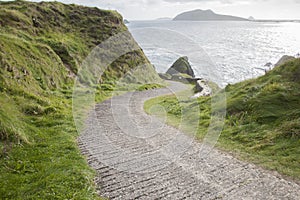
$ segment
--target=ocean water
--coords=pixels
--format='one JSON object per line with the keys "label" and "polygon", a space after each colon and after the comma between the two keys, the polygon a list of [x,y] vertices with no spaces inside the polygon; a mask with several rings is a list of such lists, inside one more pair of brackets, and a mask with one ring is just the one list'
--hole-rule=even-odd
{"label": "ocean water", "polygon": [[165,72],[179,56],[188,56],[197,77],[201,77],[209,79],[216,82],[221,86],[225,86],[229,83],[235,83],[243,80],[257,77],[262,75],[271,67],[264,65],[270,62],[274,64],[284,55],[294,55],[300,53],[300,23],[252,22],[198,22],[176,21],[157,21],[133,21],[128,24],[128,28],[149,59],[155,66],[158,72]]}

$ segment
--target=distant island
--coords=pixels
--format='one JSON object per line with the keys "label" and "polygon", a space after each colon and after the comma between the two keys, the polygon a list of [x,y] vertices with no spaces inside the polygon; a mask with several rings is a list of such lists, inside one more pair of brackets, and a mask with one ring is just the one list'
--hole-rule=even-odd
{"label": "distant island", "polygon": [[182,13],[176,16],[173,20],[178,21],[249,21],[249,20],[244,18],[227,15],[222,15],[214,13],[212,10],[204,10],[199,9],[195,10]]}

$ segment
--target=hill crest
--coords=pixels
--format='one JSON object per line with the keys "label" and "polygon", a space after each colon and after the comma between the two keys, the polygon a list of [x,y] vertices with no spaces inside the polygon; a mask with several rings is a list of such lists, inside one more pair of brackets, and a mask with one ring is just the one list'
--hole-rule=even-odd
{"label": "hill crest", "polygon": [[173,20],[176,21],[247,21],[249,20],[244,18],[228,15],[224,15],[218,14],[211,10],[210,9],[206,10],[197,9],[195,10],[184,12],[176,16]]}

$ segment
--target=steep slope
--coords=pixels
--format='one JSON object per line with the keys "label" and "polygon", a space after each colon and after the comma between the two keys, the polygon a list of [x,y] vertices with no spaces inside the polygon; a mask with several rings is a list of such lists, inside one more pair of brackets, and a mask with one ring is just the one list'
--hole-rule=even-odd
{"label": "steep slope", "polygon": [[[71,86],[80,64],[92,48],[114,35],[127,30],[120,15],[113,11],[106,11],[95,8],[89,8],[81,6],[67,5],[59,3],[36,3],[17,1],[15,2],[1,2],[0,22],[1,26],[0,35],[0,61],[1,67],[0,76],[1,82],[0,87],[1,91],[11,95],[23,93],[27,95],[41,95],[45,91],[67,88]],[[104,73],[101,82],[116,80],[124,75],[131,69],[143,63],[148,65],[149,62],[141,50],[136,50],[120,57],[112,63]],[[155,77],[155,72],[153,69],[151,72]]]}
{"label": "steep slope", "polygon": [[[300,171],[299,167],[300,163],[300,149],[299,147],[300,135],[300,59],[295,59],[275,68],[262,77],[227,86],[225,90],[227,95],[227,114],[224,128],[218,142],[218,147],[237,153],[240,157],[294,178],[300,181]],[[199,120],[199,124],[194,125],[187,127],[191,130],[197,130],[197,136],[200,140],[203,139],[211,122],[211,97],[202,97],[197,100],[184,99],[180,101],[173,96],[168,96],[155,99],[146,103],[147,108],[152,105],[159,104],[165,108],[169,116],[169,123],[173,124],[178,126],[183,112],[189,119],[192,122]],[[196,112],[199,108],[201,111],[200,115]]]}
{"label": "steep slope", "polygon": [[[74,79],[78,73],[82,62],[94,47],[113,36],[127,31],[122,18],[117,12],[103,10],[74,5],[67,5],[56,2],[45,2],[37,3],[21,1],[0,2],[0,155],[0,196],[5,199],[51,199],[55,198],[72,199],[92,199],[96,196],[93,192],[92,181],[93,173],[79,152],[76,142],[77,132],[72,117],[72,90]],[[145,70],[152,79],[159,78],[140,48],[137,49],[121,56],[109,65],[100,79],[93,82],[91,86],[98,89],[96,99],[100,101],[108,97],[115,86],[117,80],[136,67],[145,64]],[[129,33],[124,40],[130,42],[135,42]]]}
{"label": "steep slope", "polygon": [[214,13],[212,10],[206,10],[196,9],[198,10],[189,11],[182,13],[176,16],[173,20],[178,21],[248,21],[248,20],[244,18],[227,15],[222,15]]}

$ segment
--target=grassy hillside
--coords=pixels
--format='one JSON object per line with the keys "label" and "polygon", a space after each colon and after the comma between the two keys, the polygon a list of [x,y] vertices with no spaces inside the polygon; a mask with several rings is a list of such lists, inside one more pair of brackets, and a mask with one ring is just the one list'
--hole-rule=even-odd
{"label": "grassy hillside", "polygon": [[[72,89],[75,78],[82,62],[94,47],[114,35],[127,31],[122,18],[117,12],[103,10],[74,5],[67,5],[57,2],[37,3],[21,1],[13,2],[0,2],[0,197],[4,199],[91,199],[96,198],[92,180],[94,172],[90,169],[78,149],[76,139],[78,135],[72,116]],[[97,94],[96,99],[100,101],[109,97],[116,84],[116,81],[130,70],[143,63],[149,66],[149,62],[140,48],[123,55],[111,63],[98,82],[92,82],[97,85]],[[144,68],[152,79],[158,78],[153,67]],[[129,34],[127,40],[133,40]]]}
{"label": "grassy hillside", "polygon": [[[227,86],[225,90],[227,95],[227,113],[225,125],[217,145],[221,148],[235,153],[242,158],[249,160],[262,166],[300,180],[300,85],[300,60],[296,59],[276,68],[261,77],[236,84]],[[185,131],[197,130],[197,136],[200,140],[204,138],[208,127],[211,122],[211,97],[203,97],[196,100],[184,99],[179,101],[173,96],[168,96],[150,100],[145,104],[145,108],[148,112],[159,115],[159,111],[151,110],[152,105],[159,104],[165,107],[168,114],[168,123],[177,126],[180,124],[180,118],[184,113],[191,123],[200,120],[198,124],[190,123]],[[201,110],[200,115],[195,112],[199,109]]]}

